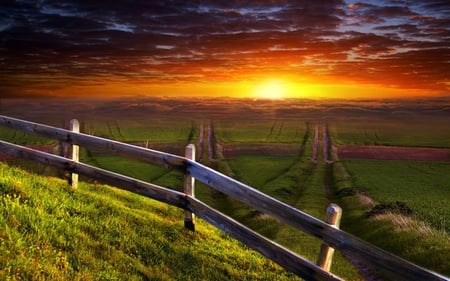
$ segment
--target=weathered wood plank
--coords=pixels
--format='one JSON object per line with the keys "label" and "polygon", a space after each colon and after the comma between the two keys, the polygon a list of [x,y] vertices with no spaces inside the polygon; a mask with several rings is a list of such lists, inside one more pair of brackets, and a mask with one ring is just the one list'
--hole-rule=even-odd
{"label": "weathered wood plank", "polygon": [[119,174],[81,163],[59,156],[35,150],[6,142],[0,140],[0,150],[9,154],[15,155],[17,157],[28,159],[64,170],[65,170],[87,176],[98,181],[109,184],[118,188],[126,190],[173,205],[177,207],[185,209],[185,196],[183,193],[153,184],[149,183]]}
{"label": "weathered wood plank", "polygon": [[212,169],[192,161],[187,161],[187,171],[198,180],[225,194],[231,196],[264,213],[272,215],[280,220],[322,240],[330,246],[369,265],[382,270],[386,273],[392,276],[397,280],[421,280],[425,281],[436,280],[445,280],[450,281],[450,279],[439,274],[416,265],[357,238],[322,221],[286,204],[234,179],[226,176]]}
{"label": "weathered wood plank", "polygon": [[184,170],[184,162],[185,158],[180,156],[153,150],[116,141],[102,138],[81,133],[77,133],[67,130],[50,126],[22,120],[6,116],[0,115],[0,125],[14,129],[21,130],[25,132],[56,140],[63,141],[74,145],[78,145],[87,148],[108,151],[114,154],[130,157],[148,162],[153,164],[172,169]]}
{"label": "weathered wood plank", "polygon": [[187,196],[187,209],[195,213],[198,217],[202,218],[223,231],[229,234],[246,245],[264,255],[290,271],[307,280],[342,280],[342,279],[322,269],[318,266],[306,259],[276,243],[268,239],[231,218],[219,212],[195,198]]}

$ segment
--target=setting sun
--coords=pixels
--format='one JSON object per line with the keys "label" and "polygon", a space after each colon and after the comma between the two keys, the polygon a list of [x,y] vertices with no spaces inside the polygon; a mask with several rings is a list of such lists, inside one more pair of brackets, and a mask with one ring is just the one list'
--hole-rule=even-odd
{"label": "setting sun", "polygon": [[284,98],[287,88],[286,90],[286,85],[282,81],[276,80],[271,80],[262,83],[255,88],[254,93],[254,97],[256,98],[267,99],[280,99]]}
{"label": "setting sun", "polygon": [[[0,79],[0,97],[129,97],[134,96],[175,97],[241,97],[274,100],[298,98],[392,98],[426,96],[447,96],[450,92],[450,78],[448,58],[448,34],[450,28],[440,5],[425,5],[417,2],[395,6],[383,5],[383,1],[359,0],[357,4],[329,1],[289,1],[250,1],[237,5],[232,0],[222,3],[189,1],[181,6],[168,3],[147,5],[144,0],[124,11],[121,5],[106,5],[107,1],[64,4],[43,1],[37,10],[32,1],[17,1],[14,5],[0,4],[0,11],[7,15],[15,15],[14,19],[0,24],[2,65]],[[47,16],[45,24],[36,25],[43,15]],[[147,15],[143,18],[128,16],[136,9],[135,15]],[[88,24],[73,26],[73,21]],[[161,20],[149,21],[153,16]]]}

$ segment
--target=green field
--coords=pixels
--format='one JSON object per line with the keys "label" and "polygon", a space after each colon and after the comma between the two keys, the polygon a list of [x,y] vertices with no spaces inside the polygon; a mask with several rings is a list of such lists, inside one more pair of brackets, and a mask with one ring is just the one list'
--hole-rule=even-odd
{"label": "green field", "polygon": [[450,147],[450,131],[448,126],[450,119],[424,118],[413,117],[406,119],[387,119],[380,117],[375,117],[370,119],[337,121],[330,122],[330,132],[335,142],[339,144],[354,144],[377,145],[410,146],[435,147]]}
{"label": "green field", "polygon": [[[405,178],[398,180],[394,173],[397,168],[394,161],[390,164],[380,160],[378,164],[370,163],[375,161],[363,160],[355,162],[352,160],[350,166],[361,164],[355,170],[351,170],[349,175],[344,167],[347,161],[335,162],[333,166],[333,189],[335,193],[335,201],[344,209],[341,228],[379,247],[424,267],[448,276],[450,275],[450,262],[447,257],[450,250],[450,237],[442,225],[433,226],[432,221],[418,218],[423,218],[426,211],[422,213],[412,207],[415,202],[421,200],[414,195],[416,185],[406,186]],[[395,191],[387,191],[391,196],[380,195],[379,201],[375,201],[371,198],[372,192],[380,194],[380,183],[384,178],[387,182],[391,181],[396,183],[396,187],[403,189],[401,193],[405,195],[401,197],[396,194],[392,195]],[[398,204],[389,204],[395,202],[395,198],[403,203],[408,200],[407,206],[411,207],[414,215],[405,215],[402,208],[397,208]],[[368,173],[373,181],[363,181],[371,184],[359,185],[361,176]],[[368,216],[368,214],[380,206],[384,206],[379,214],[375,216]],[[446,216],[439,214],[435,218],[439,222]],[[383,164],[394,170],[386,171]],[[448,201],[448,197],[441,197],[441,201]],[[411,163],[405,162],[406,171]],[[447,187],[437,193],[445,192],[449,188]],[[379,169],[370,168],[374,165],[382,168]],[[416,172],[416,178],[420,178],[420,174]],[[422,203],[431,196],[427,195]],[[424,190],[424,186],[420,186],[419,190]],[[434,203],[429,203],[428,210]],[[378,173],[384,171],[386,175]],[[387,184],[382,187],[388,189]],[[363,186],[365,192],[360,191]],[[428,186],[433,185],[433,180]],[[448,212],[447,207],[443,212]]]}
{"label": "green field", "polygon": [[103,185],[81,183],[75,192],[63,180],[35,175],[0,163],[0,280],[299,280],[292,274],[288,273],[279,266],[199,220],[196,233],[185,230],[183,226],[184,211],[159,202]]}
{"label": "green field", "polygon": [[414,211],[414,215],[419,219],[430,223],[434,228],[446,232],[450,232],[450,210],[449,206],[450,190],[449,186],[450,180],[450,163],[442,162],[387,161],[371,160],[347,160],[343,163],[351,173],[358,191],[363,192],[378,202],[389,202],[393,203],[397,201],[403,202]]}
{"label": "green field", "polygon": [[214,122],[214,128],[221,142],[229,143],[234,142],[247,142],[262,143],[266,142],[277,143],[293,143],[301,141],[305,133],[307,125],[303,122],[298,120],[270,119],[266,120],[262,119],[248,119],[244,120],[240,119],[232,120],[234,119],[225,119]]}
{"label": "green field", "polygon": [[[244,156],[226,160],[236,178],[256,188],[261,191],[289,204],[313,216],[324,219],[329,202],[323,185],[323,172],[324,166],[314,164],[308,159],[301,157],[276,157]],[[217,208],[221,209],[228,214],[273,240],[287,247],[314,262],[318,257],[321,240],[315,238],[289,226],[285,225],[270,217],[256,212],[250,208],[227,197],[222,197],[213,202]],[[348,280],[362,280],[362,278],[348,261],[337,253],[333,261],[332,272]]]}
{"label": "green field", "polygon": [[153,165],[136,160],[117,156],[101,155],[93,156],[87,153],[85,153],[80,156],[80,161],[98,167],[105,169],[131,177],[145,181],[165,186],[177,190],[181,190],[182,186],[183,174],[178,171],[172,171],[165,168]]}
{"label": "green field", "polygon": [[[203,157],[202,162],[320,219],[324,219],[327,206],[331,202],[338,203],[343,209],[342,229],[386,250],[427,268],[449,275],[450,265],[447,258],[450,247],[449,231],[450,179],[450,163],[440,162],[348,160],[335,161],[331,167],[320,161],[314,164],[311,160],[314,123],[327,120],[333,144],[353,144],[450,147],[449,119],[445,107],[433,113],[435,108],[418,110],[419,104],[406,109],[402,104],[395,107],[391,104],[362,110],[362,104],[344,105],[333,114],[327,100],[310,108],[306,105],[285,103],[270,105],[251,105],[236,103],[214,107],[214,102],[207,106],[200,103],[174,102],[165,101],[154,113],[144,106],[133,105],[129,111],[120,110],[126,101],[114,107],[112,103],[103,107],[93,104],[67,115],[80,118],[84,132],[141,145],[148,143],[166,143],[169,148],[185,143],[197,143],[200,132],[200,124],[212,124],[217,144],[264,144],[261,149],[270,149],[271,144],[298,144],[299,148],[289,157],[254,155],[235,155],[225,159],[216,152],[213,160]],[[321,241],[292,228],[198,182],[195,190],[198,198],[272,239],[315,262]],[[90,164],[179,190],[183,180],[183,174],[133,160],[82,149],[81,160]],[[165,226],[164,219],[152,217],[159,214],[168,217],[168,227],[145,235],[159,237],[178,227],[178,216],[172,224],[171,215],[179,211],[150,200],[145,205],[151,219],[140,223],[138,228],[147,224],[152,225],[152,219],[161,222],[157,226]],[[332,272],[348,280],[362,280],[356,269],[338,253],[333,263]],[[64,109],[50,109],[53,116],[39,117],[36,104],[35,111],[24,113],[24,119],[39,121],[58,126],[67,121]],[[22,144],[49,144],[47,140],[0,128],[0,138]],[[76,269],[93,270],[95,277],[103,276],[117,261],[106,261],[101,270],[101,260],[94,255],[92,267],[85,265],[82,260],[88,254],[68,259],[80,263]],[[219,267],[217,280],[246,279],[236,271],[247,270],[251,265],[240,266],[234,262],[225,268]],[[135,207],[141,214],[141,199],[134,195],[121,193],[117,202],[107,201],[114,206],[122,204],[126,196],[134,199],[125,199],[133,203],[119,208],[130,213],[114,212],[128,218]],[[176,279],[180,277],[175,269],[186,265],[176,261],[164,261],[156,261],[159,270],[164,269],[160,279]],[[31,261],[24,259],[20,265],[15,265],[7,257],[1,261],[9,263],[7,268],[31,268],[31,264],[52,263],[47,252],[43,260],[36,259],[37,252],[28,252],[22,248],[17,248],[35,259]],[[196,239],[214,237],[217,248],[236,247],[221,243],[220,238],[229,238],[219,232],[218,237],[201,221],[203,232],[195,234]],[[13,160],[9,162],[46,175],[58,175],[54,171],[26,161]],[[254,272],[249,271],[252,280],[270,280],[272,267],[264,270],[258,261]],[[85,216],[78,212],[69,219],[86,219],[86,224],[95,224],[94,220],[99,214],[88,209],[82,211],[90,216]],[[107,187],[83,184],[81,190],[89,190],[89,197],[100,197]],[[143,274],[151,274],[141,265],[129,265],[131,271],[119,266],[118,271],[137,273],[136,281]],[[214,261],[198,260],[204,264],[219,262],[228,258],[208,250],[201,250],[205,255],[214,257]],[[203,266],[194,272],[180,271],[192,279],[212,273]],[[382,206],[390,212],[376,216],[367,216],[377,206]],[[411,216],[397,213],[397,202],[412,212]],[[171,256],[180,247],[186,256],[186,241],[181,238],[181,244],[170,250]],[[62,248],[52,248],[49,252],[70,255]],[[61,218],[62,229],[68,219],[49,207]],[[102,225],[112,236],[112,226]],[[132,229],[137,225],[130,225],[126,232],[141,231]],[[110,247],[116,243],[125,248],[121,243],[116,241],[106,248],[111,253]],[[207,147],[204,142],[203,155],[207,155]],[[143,264],[138,256],[131,259]],[[343,112],[353,106],[358,110]],[[123,279],[122,273],[117,273],[117,279]],[[283,272],[281,279],[291,277]],[[77,279],[73,272],[66,276]],[[93,238],[90,244],[101,243]],[[78,195],[62,189],[73,197]],[[18,229],[17,238],[24,234]],[[16,204],[12,198],[7,204]],[[324,188],[327,177],[328,190]],[[167,242],[162,248],[169,249]],[[195,111],[199,106],[203,111]]]}
{"label": "green field", "polygon": [[157,119],[148,117],[150,118],[134,119],[128,119],[126,118],[118,120],[114,119],[91,119],[83,120],[81,124],[83,131],[99,136],[120,141],[131,142],[140,142],[145,143],[146,141],[155,142],[166,142],[193,141],[198,135],[198,124],[192,120],[166,119]]}
{"label": "green field", "polygon": [[16,130],[14,130],[3,127],[0,126],[0,139],[9,142],[21,145],[27,144],[46,145],[54,143],[54,142],[55,141],[44,138],[28,134],[24,132]]}

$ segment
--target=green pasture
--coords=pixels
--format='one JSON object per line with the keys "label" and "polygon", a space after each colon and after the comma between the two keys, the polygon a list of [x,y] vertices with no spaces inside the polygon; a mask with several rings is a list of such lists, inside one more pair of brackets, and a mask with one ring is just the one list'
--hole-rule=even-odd
{"label": "green pasture", "polygon": [[182,186],[183,175],[181,172],[167,169],[163,167],[156,166],[151,164],[132,159],[125,158],[117,156],[95,156],[84,162],[92,165],[118,173],[138,179],[167,187],[172,189],[181,190]]}
{"label": "green pasture", "polygon": [[1,126],[0,127],[0,139],[4,141],[10,142],[16,144],[23,145],[27,144],[40,145],[46,145],[54,143],[55,141],[29,134],[26,133],[22,131],[11,129]]}
{"label": "green pasture", "polygon": [[344,163],[354,180],[356,188],[360,191],[365,193],[378,202],[394,202],[398,201],[403,202],[414,211],[414,215],[430,224],[435,228],[443,231],[450,232],[450,172],[450,163],[440,162],[400,161],[358,160],[345,160]]}
{"label": "green pasture", "polygon": [[[329,202],[323,184],[323,173],[324,165],[316,164],[306,157],[278,157],[244,156],[225,160],[238,180],[242,181],[259,190],[293,206],[306,213],[324,220]],[[315,262],[318,256],[321,243],[321,240],[280,222],[269,216],[256,212],[250,208],[226,197],[215,200],[221,203],[218,207],[226,213],[277,242],[289,248],[312,261]],[[337,253],[333,261],[332,272],[348,280],[362,280],[354,267]]]}
{"label": "green pasture", "polygon": [[146,141],[155,142],[168,142],[193,141],[198,138],[199,132],[199,123],[189,119],[157,119],[149,117],[150,118],[134,119],[127,119],[126,117],[117,120],[113,119],[106,120],[100,119],[89,119],[81,121],[82,131],[86,133],[115,140],[129,142],[140,142],[145,143]]}
{"label": "green pasture", "polygon": [[263,142],[274,143],[290,143],[301,142],[307,130],[307,126],[304,121],[285,119],[274,119],[268,120],[255,118],[246,120],[238,119],[228,119],[218,120],[214,122],[214,129],[219,141],[226,143],[237,142],[252,142],[259,143]]}
{"label": "green pasture", "polygon": [[[147,142],[196,142],[199,134],[199,129],[200,123],[189,119],[157,119],[151,118],[139,120],[125,118],[119,120],[113,119],[79,119],[81,132],[92,135],[124,142],[139,142],[143,144]],[[0,139],[17,144],[50,144],[55,142],[55,141],[30,134],[20,131],[0,126]],[[52,126],[68,129],[68,120],[66,124],[63,123]],[[42,124],[49,124],[44,121]]]}
{"label": "green pasture", "polygon": [[[448,275],[450,264],[443,261],[449,251],[450,212],[449,201],[450,163],[436,162],[349,160],[335,162],[330,172],[325,164],[311,162],[311,142],[314,126],[302,120],[286,119],[259,119],[255,116],[241,120],[227,117],[212,120],[216,141],[226,143],[293,143],[304,144],[297,157],[239,156],[205,163],[255,188],[320,219],[324,219],[327,206],[331,202],[338,203],[344,210],[341,228],[365,240],[415,263]],[[44,263],[42,270],[62,279],[121,279],[127,271],[134,280],[147,279],[150,275],[160,280],[179,279],[183,273],[192,280],[205,279],[226,280],[232,279],[269,280],[275,276],[262,267],[281,274],[277,281],[292,277],[267,262],[254,261],[254,256],[242,266],[233,261],[228,261],[229,253],[224,257],[213,251],[213,246],[207,244],[199,251],[207,257],[199,258],[184,237],[185,233],[177,229],[182,212],[153,201],[114,191],[108,187],[83,183],[79,193],[101,201],[99,213],[95,213],[92,206],[85,209],[71,206],[66,197],[81,199],[81,195],[61,187],[55,188],[54,180],[49,178],[50,190],[60,190],[61,200],[70,206],[61,208],[71,215],[68,217],[55,211],[54,203],[44,201],[49,207],[36,208],[46,218],[55,213],[61,224],[57,230],[49,230],[51,237],[37,236],[44,239],[43,245],[37,238],[24,238],[16,245],[9,241],[6,246],[0,245],[0,250],[8,257],[12,256],[5,249],[10,248],[25,253],[17,263],[0,257],[0,277],[9,276],[18,269],[32,270],[30,265]],[[450,133],[447,120],[413,116],[409,118],[386,118],[382,116],[365,117],[351,119],[345,118],[328,121],[329,131],[334,142],[340,144],[394,145],[408,146],[450,147]],[[87,115],[81,121],[83,132],[126,142],[176,142],[197,143],[201,121],[174,117],[154,118],[150,116],[113,118],[113,114],[101,116]],[[292,228],[198,182],[195,190],[198,198],[281,244],[315,262],[321,241]],[[180,173],[123,157],[103,155],[93,155],[82,149],[81,161],[156,184],[180,190],[184,176]],[[376,204],[401,202],[413,210],[411,218],[418,225],[410,224],[406,227],[400,227],[387,217],[379,218],[368,217],[367,212],[372,208],[360,202],[361,194],[369,196]],[[203,233],[189,234],[199,243],[206,243],[204,239],[212,239],[219,249],[230,247],[241,257],[247,257],[236,249],[238,243],[222,245],[220,239],[228,239],[226,235],[210,230],[208,226],[200,222]],[[348,280],[362,280],[354,267],[337,253],[331,271]],[[22,144],[48,144],[49,140],[44,140],[0,127],[0,138]],[[143,244],[134,240],[130,250],[120,238],[113,238],[113,226],[125,229],[127,239],[137,236],[155,238],[157,246],[144,239]],[[2,237],[19,237],[34,227],[24,223],[29,218],[21,218],[20,225],[27,225],[25,232],[15,231],[8,212],[6,228],[0,229]],[[57,239],[76,243],[68,235],[92,239],[72,254]],[[21,200],[15,195],[3,203],[33,216],[27,205],[20,205]],[[12,162],[47,175],[55,175],[41,166],[20,160]],[[105,209],[132,220],[132,224],[101,216]],[[55,263],[49,256],[63,256],[64,271],[54,273]],[[331,196],[327,196],[324,186],[324,177],[329,171],[331,175]],[[146,258],[140,249],[145,246],[164,258]],[[201,265],[198,269],[192,262],[168,261],[173,258],[183,260],[194,255]],[[51,250],[42,253],[37,250],[24,250],[31,245]],[[130,265],[122,265],[112,270],[118,259],[125,259]],[[65,234],[66,222],[74,224],[76,229]],[[138,230],[148,224],[152,228],[163,226],[162,230]],[[104,235],[92,234],[102,227],[108,230]],[[97,248],[106,250],[113,258],[102,256]],[[99,226],[91,226],[98,218],[106,220]],[[88,266],[82,260],[89,256],[93,266]],[[425,232],[420,226],[421,222],[432,229]],[[251,277],[237,273],[238,269],[244,269]],[[212,264],[217,272],[213,272],[203,264]],[[98,237],[107,240],[106,246],[97,241]],[[152,213],[145,219],[142,208]],[[45,186],[45,180],[41,179],[39,191]],[[171,248],[172,239],[181,241]],[[149,268],[149,264],[155,264],[157,270]],[[134,204],[139,218],[134,217]],[[221,261],[232,264],[215,265]],[[12,177],[17,177],[20,172],[16,170]],[[29,197],[32,191],[22,191]],[[79,226],[78,220],[87,221]],[[254,271],[247,269],[254,264]],[[169,219],[155,218],[160,215]],[[75,271],[85,267],[86,271]],[[158,237],[166,235],[173,238]]]}
{"label": "green pasture", "polygon": [[112,188],[108,186],[81,182],[77,190],[72,190],[65,181],[56,178],[39,176],[0,163],[0,279],[5,280],[299,280],[297,277],[255,252],[247,248],[201,220],[197,220],[196,232],[186,231],[183,226],[184,212],[177,208],[128,192]]}
{"label": "green pasture", "polygon": [[401,119],[383,119],[380,117],[371,119],[339,121],[336,120],[329,123],[329,131],[334,141],[339,144],[354,144],[377,145],[410,146],[435,147],[450,147],[450,132],[449,125],[450,119],[437,119],[425,118],[421,119],[416,117]]}
{"label": "green pasture", "polygon": [[[436,228],[429,221],[419,220],[424,217],[423,213],[418,216],[419,208],[414,206],[414,201],[418,202],[420,199],[415,197],[421,193],[414,190],[414,186],[401,188],[401,199],[396,193],[400,190],[388,191],[389,186],[380,184],[381,179],[387,179],[387,182],[394,182],[405,184],[405,177],[400,174],[403,180],[394,180],[395,176],[389,168],[395,168],[386,161],[378,161],[378,163],[366,163],[362,160],[354,161],[350,164],[346,161],[338,161],[333,164],[333,183],[332,188],[336,202],[344,209],[341,224],[342,229],[385,250],[428,269],[450,276],[450,262],[447,255],[450,250],[450,239],[448,233],[439,224]],[[409,200],[407,205],[415,211],[412,216],[399,215],[396,210],[387,209],[386,215],[368,217],[368,213],[381,203],[395,202],[396,198],[402,202]],[[362,185],[360,180],[363,174],[372,174],[370,184]],[[376,193],[381,195],[374,201],[366,196],[373,197]],[[391,195],[385,196],[380,190],[384,190]],[[403,167],[408,167],[406,160]],[[427,186],[434,185],[431,181]],[[428,165],[423,162],[418,165]],[[423,185],[418,189],[423,191]],[[443,192],[441,199],[445,200]],[[409,175],[414,178],[420,176]],[[379,169],[371,166],[382,167]],[[403,169],[395,167],[399,171]],[[431,203],[430,207],[435,206]],[[444,217],[439,215],[440,219]]]}

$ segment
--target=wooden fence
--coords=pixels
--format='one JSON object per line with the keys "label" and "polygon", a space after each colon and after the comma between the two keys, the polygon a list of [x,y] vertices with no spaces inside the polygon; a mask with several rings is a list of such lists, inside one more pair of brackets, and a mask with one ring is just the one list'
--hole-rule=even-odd
{"label": "wooden fence", "polygon": [[14,129],[75,145],[93,149],[102,149],[114,154],[130,157],[148,162],[152,164],[182,171],[186,175],[184,192],[180,192],[98,168],[67,158],[35,150],[0,140],[0,150],[18,157],[29,159],[77,174],[83,175],[144,196],[158,200],[185,210],[185,226],[194,230],[194,224],[193,214],[203,219],[294,273],[307,280],[343,280],[325,269],[321,260],[322,267],[281,246],[214,209],[194,197],[193,189],[189,190],[194,179],[199,181],[250,206],[263,213],[269,214],[282,221],[320,239],[325,243],[324,252],[328,252],[326,248],[331,247],[354,259],[358,260],[371,267],[376,268],[396,280],[450,280],[446,277],[411,263],[359,239],[326,222],[322,221],[265,194],[251,187],[218,172],[197,162],[190,155],[196,155],[190,151],[186,157],[179,156],[72,131],[17,119],[0,115],[0,125]]}

